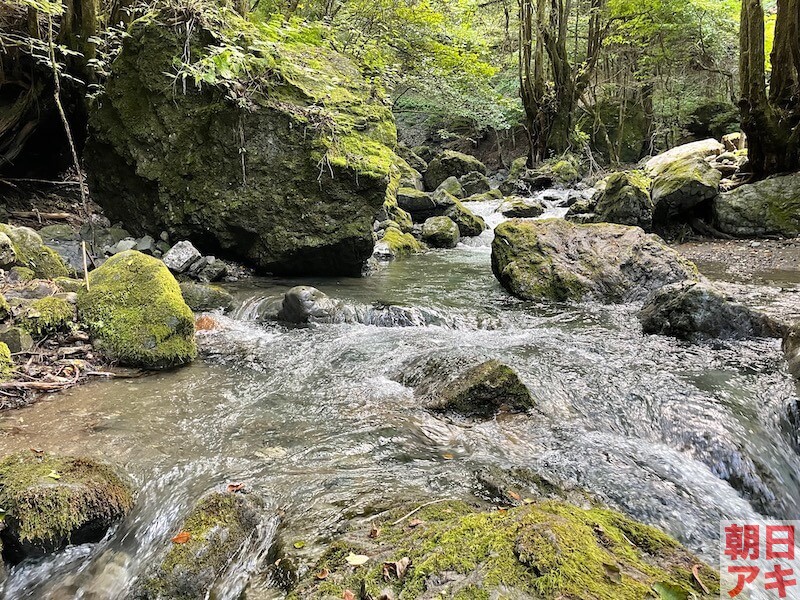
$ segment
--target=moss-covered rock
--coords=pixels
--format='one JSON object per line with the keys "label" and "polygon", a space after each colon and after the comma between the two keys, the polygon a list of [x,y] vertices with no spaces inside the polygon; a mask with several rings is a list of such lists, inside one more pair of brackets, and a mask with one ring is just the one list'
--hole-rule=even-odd
{"label": "moss-covered rock", "polygon": [[753,184],[744,185],[731,192],[721,194],[714,200],[713,209],[715,224],[721,231],[731,235],[746,236],[782,235],[792,237],[800,235],[800,173],[767,179]]}
{"label": "moss-covered rock", "polygon": [[136,585],[133,596],[139,600],[202,600],[207,597],[215,582],[251,538],[259,522],[259,503],[249,494],[214,492],[201,499],[175,532],[188,534],[188,539],[182,543],[172,542],[161,563]]}
{"label": "moss-covered rock", "polygon": [[64,292],[74,292],[76,293],[82,289],[85,285],[84,280],[79,279],[75,279],[67,277],[56,277],[53,281],[58,287],[58,288]]}
{"label": "moss-covered rock", "polygon": [[[89,135],[85,156],[93,195],[110,217],[121,221],[137,234],[169,232],[177,239],[190,239],[202,249],[222,250],[269,272],[359,275],[373,248],[372,219],[383,204],[395,156],[396,130],[389,106],[378,80],[365,80],[356,65],[332,49],[319,28],[249,22],[221,3],[204,2],[184,6],[166,5],[131,24],[104,91],[91,108]],[[202,88],[194,87],[192,74],[184,87],[171,78],[201,72]],[[192,64],[181,64],[188,50]]]}
{"label": "moss-covered rock", "polygon": [[491,182],[484,174],[474,171],[459,178],[459,182],[462,188],[464,197],[467,197],[487,193],[491,191]]}
{"label": "moss-covered rock", "polygon": [[424,175],[425,186],[428,190],[432,191],[439,187],[440,184],[450,177],[454,177],[459,178],[472,172],[476,172],[485,175],[487,171],[485,165],[476,158],[469,155],[449,150],[446,150],[429,162],[428,167]]}
{"label": "moss-covered rock", "polygon": [[483,218],[476,215],[460,201],[456,200],[453,206],[445,211],[444,215],[453,220],[457,224],[460,237],[474,237],[479,235],[488,228],[487,224]]}
{"label": "moss-covered rock", "polygon": [[423,246],[409,233],[403,233],[400,229],[393,227],[389,227],[384,231],[380,242],[385,245],[390,255],[383,258],[391,260],[404,257],[423,251]]}
{"label": "moss-covered rock", "polygon": [[636,171],[614,173],[606,178],[602,183],[600,192],[593,207],[597,222],[605,222],[639,227],[649,232],[652,228],[653,214],[653,203],[650,196],[650,180],[644,173]]}
{"label": "moss-covered rock", "polygon": [[27,282],[33,280],[36,276],[33,270],[27,267],[15,266],[10,269],[9,275],[12,282]]}
{"label": "moss-covered rock", "polygon": [[134,505],[131,486],[109,467],[89,459],[25,452],[5,457],[0,463],[0,505],[5,512],[4,527],[0,533],[3,544],[3,555],[5,559],[15,563],[29,556],[37,556],[63,548],[69,543],[76,544],[99,541],[110,526],[126,515]]}
{"label": "moss-covered rock", "polygon": [[576,225],[559,219],[546,219],[538,221],[509,220],[497,226],[492,247],[492,269],[501,284],[514,295],[527,300],[542,299],[559,301],[592,299],[609,302],[628,302],[642,300],[652,291],[670,283],[687,280],[698,280],[699,274],[694,265],[665,244],[658,236],[645,234],[640,228],[611,224]]}
{"label": "moss-covered rock", "polygon": [[[462,503],[452,501],[426,506],[414,514],[414,526],[396,516],[409,512],[406,505],[382,521],[371,519],[368,525],[336,540],[289,597],[293,600],[343,598],[347,589],[364,597],[382,597],[407,599],[442,598],[457,600],[488,600],[494,598],[534,598],[544,600],[631,600],[687,598],[710,600],[719,595],[719,574],[684,549],[678,542],[657,530],[634,521],[614,511],[597,508],[586,509],[559,502],[543,502],[502,511],[481,511]],[[346,559],[351,554],[368,556],[365,566],[353,568]],[[368,528],[377,527],[381,533],[371,542]],[[328,576],[320,580],[314,574],[326,571]]]}
{"label": "moss-covered rock", "polygon": [[13,377],[14,369],[14,364],[9,347],[6,343],[0,341],[0,382],[7,381]]}
{"label": "moss-covered rock", "polygon": [[675,220],[688,221],[693,214],[692,210],[705,202],[709,202],[717,196],[721,179],[721,173],[708,164],[707,160],[697,157],[690,157],[676,160],[663,167],[653,179],[651,195],[653,206],[653,222],[657,227]]}
{"label": "moss-covered rock", "polygon": [[76,309],[74,305],[62,298],[52,296],[35,300],[26,306],[18,320],[19,326],[33,336],[38,338],[44,336],[67,331],[76,324]]}
{"label": "moss-covered rock", "polygon": [[504,194],[498,189],[492,189],[487,192],[479,194],[472,195],[464,198],[463,202],[482,202],[486,201],[502,199]]}
{"label": "moss-covered rock", "polygon": [[0,321],[5,321],[10,315],[11,308],[4,295],[0,294]]}
{"label": "moss-covered rock", "polygon": [[711,156],[715,156],[724,152],[724,145],[714,138],[707,139],[677,146],[663,153],[649,159],[645,164],[644,169],[650,177],[655,177],[672,163],[690,158],[699,158],[704,159]]}
{"label": "moss-covered rock", "polygon": [[56,277],[68,275],[68,270],[64,262],[56,252],[44,245],[41,237],[32,229],[25,227],[16,227],[5,224],[0,224],[0,232],[8,237],[11,243],[15,260],[14,265],[30,269],[35,277],[50,279]]}
{"label": "moss-covered rock", "polygon": [[438,216],[427,219],[423,225],[422,232],[422,238],[429,246],[437,248],[452,248],[457,245],[460,237],[458,225],[450,218],[445,216]]}
{"label": "moss-covered rock", "polygon": [[460,198],[464,197],[464,190],[456,177],[451,176],[446,179],[436,188],[435,193],[441,191],[447,192],[456,198]]}
{"label": "moss-covered rock", "polygon": [[20,327],[7,324],[0,326],[0,342],[5,343],[12,353],[17,353],[28,350],[32,347],[34,343],[30,334],[25,330]]}
{"label": "moss-covered rock", "polygon": [[232,308],[234,301],[233,296],[225,289],[217,285],[203,284],[192,282],[180,282],[180,289],[184,300],[191,310],[197,312],[209,311],[219,309],[226,311]]}
{"label": "moss-covered rock", "polygon": [[80,290],[78,297],[79,318],[89,328],[94,343],[115,360],[126,365],[148,368],[162,368],[180,365],[191,361],[196,355],[193,314],[184,301],[178,283],[160,260],[131,250],[112,256],[100,267],[91,273],[89,279],[90,288]]}
{"label": "moss-covered rock", "polygon": [[503,203],[499,206],[498,210],[504,216],[510,218],[534,218],[542,215],[545,211],[545,207],[541,201],[530,198],[525,198],[514,196],[505,198]]}

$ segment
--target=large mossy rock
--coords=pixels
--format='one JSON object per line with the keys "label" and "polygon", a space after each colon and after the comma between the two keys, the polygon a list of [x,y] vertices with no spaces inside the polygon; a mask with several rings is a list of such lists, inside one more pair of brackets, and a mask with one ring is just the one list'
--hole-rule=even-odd
{"label": "large mossy rock", "polygon": [[[396,131],[392,115],[379,83],[365,80],[354,63],[332,50],[320,29],[250,23],[223,6],[208,3],[186,10],[164,7],[132,23],[103,92],[92,105],[85,158],[93,196],[104,208],[107,215],[138,234],[169,231],[174,239],[190,239],[202,250],[234,256],[267,272],[358,275],[373,249],[372,220],[384,202],[395,157]],[[191,53],[191,64],[177,72],[186,53]],[[200,90],[195,85],[195,76],[204,81]]]}
{"label": "large mossy rock", "polygon": [[249,494],[214,492],[199,501],[175,533],[176,537],[188,533],[188,538],[181,543],[173,542],[160,564],[135,586],[133,596],[136,600],[202,600],[207,598],[219,576],[225,571],[242,551],[247,543],[255,538],[255,530],[260,521],[260,503]]}
{"label": "large mossy rock", "polygon": [[485,165],[476,158],[469,155],[450,150],[446,150],[435,157],[429,164],[424,176],[424,180],[426,188],[431,191],[435,190],[446,180],[450,177],[460,178],[472,172],[476,172],[480,174],[485,175],[487,171]]}
{"label": "large mossy rock", "polygon": [[454,248],[458,243],[460,237],[458,225],[451,219],[445,216],[437,216],[427,219],[423,225],[422,232],[422,238],[425,243],[432,247],[439,248]]}
{"label": "large mossy rock", "polygon": [[49,455],[31,451],[5,457],[0,463],[0,506],[6,512],[3,521],[4,526],[0,533],[4,558],[12,563],[58,550],[68,545],[100,541],[109,527],[126,515],[133,506],[133,495],[130,485],[109,467],[89,459]]}
{"label": "large mossy rock", "polygon": [[594,208],[596,222],[618,223],[622,225],[637,226],[647,231],[652,230],[653,212],[653,204],[650,194],[650,180],[643,174],[639,172],[618,172],[609,176],[602,182],[601,191],[598,196]]}
{"label": "large mossy rock", "polygon": [[652,291],[670,283],[700,278],[696,267],[668,246],[657,236],[644,233],[640,228],[611,224],[577,225],[557,218],[538,221],[509,220],[497,226],[492,247],[492,269],[499,282],[514,295],[527,300],[545,299],[558,301],[591,299],[609,302],[628,302],[642,300]]}
{"label": "large mossy rock", "polygon": [[638,315],[645,333],[667,335],[683,339],[708,338],[739,339],[754,337],[782,337],[783,329],[775,320],[736,301],[711,283],[704,281],[698,282],[688,281],[668,285],[656,290],[640,311]]}
{"label": "large mossy rock", "polygon": [[[662,532],[632,520],[617,512],[598,508],[586,509],[555,501],[537,503],[502,511],[481,511],[459,502],[449,501],[426,506],[414,513],[413,527],[407,519],[396,519],[410,509],[404,505],[381,521],[374,519],[336,539],[316,564],[302,570],[307,574],[289,596],[290,600],[317,600],[339,598],[472,599],[605,600],[688,599],[709,600],[719,598],[719,574]],[[351,555],[368,557],[362,567],[351,567],[347,560]],[[370,527],[380,535],[369,535]],[[316,573],[327,573],[322,579]]]}
{"label": "large mossy rock", "polygon": [[653,206],[653,222],[658,225],[687,218],[697,206],[714,199],[718,194],[722,175],[705,160],[698,157],[688,157],[673,161],[660,170],[653,180],[651,195]]}
{"label": "large mossy rock", "polygon": [[715,223],[719,230],[730,235],[746,236],[782,235],[792,237],[800,235],[800,173],[772,178],[752,184],[743,185],[731,192],[720,194],[713,203],[713,210]]}
{"label": "large mossy rock", "polygon": [[677,146],[647,160],[644,167],[648,175],[652,176],[656,176],[673,162],[683,160],[689,158],[697,158],[704,159],[708,157],[715,156],[722,154],[725,150],[724,145],[717,140],[712,138]]}
{"label": "large mossy rock", "polygon": [[57,252],[44,245],[43,241],[39,234],[27,227],[17,227],[0,223],[0,268],[7,269],[18,267],[30,269],[37,278],[49,279],[68,275],[68,268]]}
{"label": "large mossy rock", "polygon": [[94,343],[113,359],[125,365],[148,368],[166,368],[181,365],[190,361],[197,355],[194,337],[194,316],[182,296],[179,284],[161,261],[133,250],[129,250],[113,256],[89,275],[89,289],[80,290],[78,297],[79,318],[89,329]]}

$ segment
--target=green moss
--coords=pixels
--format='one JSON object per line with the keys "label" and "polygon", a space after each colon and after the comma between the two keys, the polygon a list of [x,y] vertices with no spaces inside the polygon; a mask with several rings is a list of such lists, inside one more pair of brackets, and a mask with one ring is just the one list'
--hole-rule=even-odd
{"label": "green moss", "polygon": [[[718,574],[685,551],[677,542],[655,529],[637,523],[616,512],[597,508],[584,509],[557,502],[534,504],[506,511],[478,512],[462,503],[445,502],[424,508],[413,516],[423,522],[412,529],[404,525],[384,525],[379,539],[383,552],[364,568],[354,570],[347,567],[345,557],[350,552],[366,552],[363,548],[340,543],[331,547],[312,572],[326,568],[331,572],[324,583],[310,583],[300,588],[291,598],[341,597],[344,590],[364,590],[376,596],[388,586],[401,600],[410,600],[438,593],[438,597],[472,599],[494,597],[499,592],[512,596],[527,595],[545,600],[640,600],[649,597],[654,586],[666,586],[702,598],[715,598],[719,588]],[[412,566],[402,582],[383,578],[383,561],[399,561],[403,557],[410,557]],[[700,578],[712,593],[705,597],[694,581],[691,567],[700,563]],[[458,573],[462,578],[442,577],[445,573]]]}
{"label": "green moss", "polygon": [[25,227],[15,227],[0,223],[0,232],[5,233],[11,240],[13,248],[17,258],[17,265],[31,269],[36,277],[50,279],[55,277],[68,275],[68,270],[60,256],[54,251],[44,245],[40,236],[32,229]]}
{"label": "green moss", "polygon": [[403,233],[400,229],[393,227],[389,227],[385,231],[382,239],[389,247],[397,258],[408,256],[412,254],[421,252],[423,249],[420,243],[409,233]]}
{"label": "green moss", "polygon": [[498,189],[492,189],[490,191],[478,194],[473,195],[468,197],[463,200],[465,202],[480,202],[492,200],[498,200],[503,198],[503,193]]}
{"label": "green moss", "polygon": [[180,365],[192,360],[196,354],[193,313],[184,301],[178,283],[161,261],[135,251],[126,251],[112,257],[89,275],[90,290],[80,290],[78,298],[80,320],[87,325],[94,339],[101,349],[123,364],[148,368],[161,368]]}
{"label": "green moss", "polygon": [[76,314],[75,307],[64,299],[55,297],[48,297],[32,301],[26,308],[18,323],[21,328],[36,337],[40,337],[68,330],[74,323]]}
{"label": "green moss", "polygon": [[33,280],[36,276],[33,270],[27,267],[16,266],[11,268],[10,272],[14,275],[15,279],[20,282],[27,282]]}
{"label": "green moss", "polygon": [[83,280],[75,279],[67,277],[58,277],[53,280],[56,285],[64,292],[78,292],[85,286],[85,282]]}
{"label": "green moss", "polygon": [[69,542],[98,541],[108,527],[132,508],[133,498],[131,488],[110,467],[86,459],[25,452],[8,456],[0,462],[0,506],[6,511],[4,539],[12,539],[22,554],[51,551],[60,548]]}
{"label": "green moss", "polygon": [[7,344],[3,342],[0,342],[0,382],[11,380],[14,373],[14,365],[10,350]]}
{"label": "green moss", "polygon": [[513,160],[509,172],[509,179],[518,179],[527,170],[527,166],[528,156],[522,156]]}
{"label": "green moss", "polygon": [[10,313],[10,306],[4,295],[0,294],[0,321],[5,321],[9,317]]}

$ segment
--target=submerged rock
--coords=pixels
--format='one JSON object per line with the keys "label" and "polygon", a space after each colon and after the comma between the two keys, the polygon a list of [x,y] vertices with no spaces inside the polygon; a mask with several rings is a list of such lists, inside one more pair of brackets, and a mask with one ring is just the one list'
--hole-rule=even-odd
{"label": "submerged rock", "polygon": [[755,236],[780,235],[792,237],[800,235],[800,173],[791,175],[770,178],[753,184],[746,184],[731,192],[720,194],[713,203],[715,225],[724,233],[739,236]]}
{"label": "submerged rock", "polygon": [[668,335],[684,339],[699,337],[738,339],[754,337],[782,337],[782,327],[771,318],[735,301],[718,288],[706,281],[686,281],[665,286],[654,292],[640,311],[638,315],[645,333]]}
{"label": "submerged rock", "polygon": [[4,527],[0,533],[4,558],[14,564],[26,558],[38,556],[64,548],[68,544],[77,544],[100,541],[110,527],[128,513],[134,504],[131,487],[109,467],[89,459],[27,452],[8,456],[0,462],[0,506],[5,510]]}
{"label": "submerged rock", "polygon": [[[423,501],[402,507],[380,519],[372,518],[336,539],[315,565],[304,568],[305,576],[289,596],[289,600],[308,600],[347,597],[347,589],[363,598],[501,598],[642,600],[646,598],[692,598],[711,600],[719,597],[719,574],[683,548],[678,542],[656,529],[632,520],[617,512],[599,508],[581,508],[561,502],[541,502],[501,511],[482,511],[454,500],[426,506]],[[346,560],[350,554],[368,556],[365,566],[353,569]],[[419,504],[423,506],[414,513],[415,525],[400,517]],[[372,541],[369,529],[379,528],[380,536]],[[314,575],[322,571],[328,574],[323,580]]]}
{"label": "submerged rock", "polygon": [[458,225],[450,218],[445,216],[436,216],[426,220],[423,226],[422,233],[422,238],[429,246],[437,248],[454,248],[458,243],[460,236]]}
{"label": "submerged rock", "polygon": [[[332,49],[316,29],[262,27],[249,22],[222,5],[208,4],[204,20],[166,5],[135,21],[128,31],[101,96],[92,104],[85,159],[94,199],[102,205],[110,218],[122,221],[138,235],[168,230],[174,238],[191,240],[202,249],[218,249],[266,271],[296,274],[307,273],[358,275],[373,249],[372,224],[374,215],[383,205],[395,156],[396,130],[390,108],[379,85],[366,81],[356,65]],[[192,47],[192,68],[207,69],[216,60],[217,30],[225,32],[239,47],[259,49],[245,54],[234,74],[219,77],[223,82],[176,90],[170,77],[186,48]]]}
{"label": "submerged rock", "polygon": [[202,284],[191,282],[180,282],[180,289],[184,300],[191,310],[195,312],[202,312],[220,309],[227,311],[233,307],[234,301],[233,297],[228,291],[221,287],[216,285]]}
{"label": "submerged rock", "polygon": [[208,597],[215,583],[254,536],[260,521],[261,504],[250,494],[214,492],[200,500],[176,531],[174,535],[189,534],[184,543],[172,543],[160,564],[134,586],[133,597],[138,600],[203,600]]}
{"label": "submerged rock", "polygon": [[194,318],[190,308],[185,303],[178,283],[160,260],[131,250],[112,256],[89,276],[89,290],[83,289],[78,294],[79,318],[89,329],[94,343],[113,359],[125,365],[148,368],[165,368],[181,365],[192,360],[196,354],[194,335]]}
{"label": "submerged rock", "polygon": [[450,177],[459,178],[473,172],[485,175],[487,171],[485,165],[476,158],[472,156],[450,150],[446,150],[429,162],[428,167],[424,175],[425,184],[427,189],[432,191],[439,187],[444,181]]}
{"label": "submerged rock", "polygon": [[650,292],[667,284],[687,280],[697,280],[699,275],[695,266],[666,245],[656,235],[645,234],[640,228],[611,224],[576,225],[562,220],[548,219],[540,221],[511,220],[497,225],[492,246],[492,266],[495,276],[512,294],[527,300],[542,299],[559,301],[592,299],[608,302],[631,302],[645,299]]}

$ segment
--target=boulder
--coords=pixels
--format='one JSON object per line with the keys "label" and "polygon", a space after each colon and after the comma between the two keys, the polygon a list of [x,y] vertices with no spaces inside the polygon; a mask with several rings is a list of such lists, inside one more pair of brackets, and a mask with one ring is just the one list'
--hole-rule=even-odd
{"label": "boulder", "polygon": [[652,177],[657,175],[673,162],[691,158],[705,159],[706,157],[720,155],[725,149],[724,145],[715,139],[707,139],[675,147],[668,151],[651,158],[646,162],[644,168],[648,175]]}
{"label": "boulder", "polygon": [[46,226],[40,229],[38,232],[44,243],[59,242],[75,242],[80,241],[80,232],[68,224],[56,224]]}
{"label": "boulder", "polygon": [[465,370],[450,382],[443,382],[438,376],[432,381],[419,387],[415,392],[423,397],[427,408],[436,411],[451,411],[467,416],[475,416],[489,418],[499,411],[524,412],[534,407],[535,402],[530,392],[510,367],[496,360],[490,360]]}
{"label": "boulder", "polygon": [[783,339],[782,346],[786,359],[789,372],[797,379],[800,379],[800,331],[793,329],[786,333]]}
{"label": "boulder", "polygon": [[230,310],[233,306],[234,302],[233,296],[226,290],[220,286],[190,282],[180,282],[180,289],[184,300],[191,310],[195,312],[204,312],[219,309],[226,311]]}
{"label": "boulder", "polygon": [[667,285],[655,291],[642,308],[638,315],[645,333],[667,335],[683,339],[706,338],[741,339],[755,337],[782,337],[782,327],[771,318],[737,302],[708,281],[687,281]]}
{"label": "boulder", "polygon": [[257,543],[257,528],[261,522],[262,503],[251,494],[214,492],[200,500],[185,519],[167,539],[183,535],[187,540],[181,544],[167,541],[168,549],[161,562],[134,586],[133,597],[137,600],[203,600],[210,597],[214,585],[226,569],[238,559],[242,559],[247,545]]}
{"label": "boulder", "polygon": [[446,150],[429,162],[428,167],[424,175],[425,184],[427,189],[432,191],[439,187],[440,184],[450,177],[454,177],[459,178],[472,172],[476,172],[485,175],[487,171],[485,165],[476,158],[472,156],[450,150]]}
{"label": "boulder", "polygon": [[775,177],[754,183],[741,186],[731,192],[720,194],[713,203],[713,211],[715,224],[720,231],[735,236],[755,236],[778,235],[790,237],[800,235],[800,173],[790,175]]}
{"label": "boulder", "polygon": [[89,276],[89,289],[81,289],[78,295],[79,318],[89,329],[93,343],[110,357],[124,365],[148,368],[165,368],[181,365],[192,360],[196,354],[193,313],[183,300],[179,284],[160,260],[132,250],[112,256]]}
{"label": "boulder", "polygon": [[[292,25],[280,30],[256,26],[220,4],[204,5],[204,19],[173,5],[163,5],[131,24],[102,93],[91,105],[85,159],[92,195],[110,218],[124,222],[138,236],[169,231],[173,238],[190,240],[202,249],[214,249],[270,272],[294,274],[359,275],[373,248],[372,221],[385,199],[391,169],[395,162],[396,129],[389,104],[378,84],[367,82],[355,64],[334,50],[319,32]],[[259,50],[243,53],[235,67],[209,76],[219,82],[194,86],[193,75],[178,93],[172,77],[187,48],[191,48],[191,69],[208,70],[219,58],[218,30],[232,32],[238,47]]]}
{"label": "boulder", "polygon": [[472,196],[489,192],[492,190],[490,181],[485,175],[476,171],[474,171],[459,178],[459,182],[462,188],[465,197]]}
{"label": "boulder", "polygon": [[15,564],[26,558],[39,556],[62,549],[68,545],[100,541],[111,526],[125,516],[133,507],[133,494],[130,485],[110,467],[87,458],[67,457],[27,451],[5,457],[0,463],[0,506],[5,510],[4,527],[0,533],[4,558]]}
{"label": "boulder", "polygon": [[414,169],[420,173],[424,173],[427,169],[428,165],[427,161],[420,156],[412,149],[402,144],[398,144],[397,153]]}
{"label": "boulder", "polygon": [[9,348],[12,353],[17,353],[26,351],[33,347],[34,342],[30,334],[25,330],[20,327],[7,324],[0,326],[0,342],[4,343]]}
{"label": "boulder", "polygon": [[446,216],[453,220],[456,224],[461,237],[474,237],[479,235],[488,228],[487,224],[483,218],[476,215],[460,201],[456,200],[455,204],[444,212],[444,216]]}
{"label": "boulder", "polygon": [[[180,241],[173,246],[162,258],[162,260],[169,270],[176,274],[181,274],[187,271],[193,264],[201,259],[202,255],[194,246],[190,241]],[[127,249],[132,249],[136,244],[135,245]]]}
{"label": "boulder", "polygon": [[427,219],[423,225],[422,234],[422,238],[429,246],[437,248],[452,248],[457,245],[460,237],[458,225],[450,218],[445,216],[438,216]]}
{"label": "boulder", "polygon": [[[68,275],[68,270],[60,256],[53,250],[44,245],[41,237],[32,229],[25,227],[16,227],[0,223],[0,234],[4,234],[8,239],[0,238],[0,260],[6,261],[2,268],[14,266],[23,267],[32,270],[35,277],[46,279]],[[6,262],[13,259],[12,263]]]}
{"label": "boulder", "polygon": [[614,303],[644,300],[650,292],[667,284],[687,280],[698,280],[699,275],[695,266],[666,245],[658,236],[644,233],[640,228],[613,224],[577,225],[557,218],[537,221],[509,220],[497,226],[492,247],[492,269],[501,284],[514,295],[527,300],[541,299],[559,301],[578,301],[591,299]]}
{"label": "boulder", "polygon": [[503,199],[503,193],[498,189],[493,189],[484,193],[472,195],[464,198],[463,202],[480,202]]}
{"label": "boulder", "polygon": [[384,230],[380,242],[376,245],[374,255],[380,260],[386,261],[408,256],[422,251],[422,245],[409,233],[404,233],[397,227],[390,226]]}
{"label": "boulder", "polygon": [[721,173],[709,165],[707,161],[697,157],[689,157],[675,160],[659,170],[652,183],[653,223],[661,225],[677,219],[686,218],[694,208],[703,203],[712,200],[718,195],[721,178]]}
{"label": "boulder", "polygon": [[602,188],[595,200],[593,210],[597,222],[617,223],[622,225],[637,226],[647,231],[652,230],[653,212],[653,203],[649,192],[650,180],[640,172],[619,172],[611,175],[603,181]]}
{"label": "boulder", "polygon": [[436,210],[436,203],[430,194],[411,188],[399,188],[397,195],[397,203],[399,208],[410,214],[411,218],[419,220],[424,215],[432,215]]}
{"label": "boulder", "polygon": [[24,307],[17,319],[18,326],[35,338],[40,338],[59,333],[67,333],[76,323],[76,310],[74,305],[62,298],[53,296],[43,298],[35,300]]}
{"label": "boulder", "polygon": [[533,218],[541,216],[545,211],[545,207],[542,202],[531,198],[525,198],[516,196],[512,196],[505,199],[503,203],[496,209],[504,216],[510,218]]}
{"label": "boulder", "polygon": [[464,197],[465,193],[457,178],[450,176],[438,186],[434,192],[434,195],[441,191],[446,192],[459,199]]}

